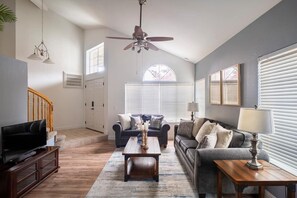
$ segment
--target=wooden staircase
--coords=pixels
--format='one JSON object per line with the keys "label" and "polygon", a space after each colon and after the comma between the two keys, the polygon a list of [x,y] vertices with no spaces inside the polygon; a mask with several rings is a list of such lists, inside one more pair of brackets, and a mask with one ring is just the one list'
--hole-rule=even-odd
{"label": "wooden staircase", "polygon": [[46,120],[47,130],[47,136],[48,140],[50,140],[54,137],[52,144],[57,145],[55,146],[60,146],[60,150],[62,149],[65,142],[66,136],[64,135],[59,135],[58,136],[57,131],[54,131],[53,122],[53,103],[48,97],[41,93],[29,87],[27,92],[28,96],[28,101],[27,106],[28,116],[27,114],[28,121],[40,120],[44,119]]}
{"label": "wooden staircase", "polygon": [[31,121],[44,119],[46,120],[47,128],[48,131],[53,131],[53,104],[51,100],[46,96],[35,90],[29,87],[28,90],[28,101],[27,105],[28,111],[28,116],[27,114],[28,121]]}

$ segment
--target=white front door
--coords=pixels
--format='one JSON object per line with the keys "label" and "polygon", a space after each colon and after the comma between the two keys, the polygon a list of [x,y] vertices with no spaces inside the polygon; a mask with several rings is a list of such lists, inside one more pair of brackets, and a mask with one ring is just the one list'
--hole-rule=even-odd
{"label": "white front door", "polygon": [[97,79],[93,80],[87,81],[85,83],[85,109],[86,127],[94,130],[104,132],[104,79]]}

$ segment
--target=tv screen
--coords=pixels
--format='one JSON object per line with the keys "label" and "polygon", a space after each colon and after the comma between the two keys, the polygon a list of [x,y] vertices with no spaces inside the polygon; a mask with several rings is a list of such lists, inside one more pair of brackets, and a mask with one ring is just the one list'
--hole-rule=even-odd
{"label": "tv screen", "polygon": [[14,162],[15,163],[19,161],[23,160],[26,155],[35,150],[46,145],[47,138],[46,129],[46,120],[37,120],[39,121],[28,122],[14,125],[6,126],[2,127],[0,136],[1,140],[1,156],[3,164],[10,162]]}

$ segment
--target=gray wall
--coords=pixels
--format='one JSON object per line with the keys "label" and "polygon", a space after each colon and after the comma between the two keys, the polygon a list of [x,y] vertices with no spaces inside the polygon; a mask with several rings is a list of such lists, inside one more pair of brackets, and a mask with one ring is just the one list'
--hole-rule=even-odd
{"label": "gray wall", "polygon": [[19,61],[15,59],[0,56],[0,127],[7,125],[19,123],[27,121],[27,91],[28,87],[27,82],[27,65],[25,62]]}
{"label": "gray wall", "polygon": [[[16,23],[5,23],[4,26],[4,30],[2,31],[0,31],[0,55],[2,55],[10,57],[15,57],[16,51]],[[15,12],[16,9],[15,0],[0,0],[0,4],[2,4],[2,3],[8,6],[9,7]]]}
{"label": "gray wall", "polygon": [[[196,80],[203,78],[208,79],[209,74],[213,73],[227,67],[238,63],[242,64],[241,70],[242,84],[242,107],[251,107],[258,102],[257,97],[257,58],[264,55],[293,44],[297,42],[297,0],[284,0],[277,5],[254,22],[221,46],[212,53],[196,64]],[[206,83],[206,117],[216,119],[237,126],[239,111],[240,107],[223,106],[215,105],[210,105],[208,101],[209,97],[208,89],[209,91],[208,83]],[[275,188],[268,188],[277,198],[285,197],[284,188]]]}

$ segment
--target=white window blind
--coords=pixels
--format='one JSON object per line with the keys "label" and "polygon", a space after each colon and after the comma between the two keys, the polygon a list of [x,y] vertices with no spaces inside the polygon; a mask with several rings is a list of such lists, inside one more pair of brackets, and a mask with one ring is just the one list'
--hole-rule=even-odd
{"label": "white window blind", "polygon": [[196,96],[196,100],[198,103],[199,108],[199,112],[198,113],[199,117],[205,117],[205,78],[204,78],[202,79],[201,79],[197,81],[196,82],[196,90],[195,92]]}
{"label": "white window blind", "polygon": [[87,49],[86,56],[86,73],[87,75],[95,73],[104,71],[104,43],[102,43],[98,45],[88,50]]}
{"label": "white window blind", "polygon": [[272,109],[274,115],[275,131],[272,135],[260,136],[263,142],[264,148],[269,154],[271,162],[279,166],[296,175],[297,175],[297,129],[297,44],[260,58],[258,67],[259,79],[258,96],[259,106],[262,108]]}
{"label": "white window blind", "polygon": [[167,121],[172,122],[178,122],[181,118],[186,119],[190,119],[190,112],[187,111],[187,102],[193,101],[194,95],[194,89],[193,84],[167,83],[158,84],[154,83],[149,84],[125,84],[125,112],[129,113],[156,114],[161,114],[165,116]]}

